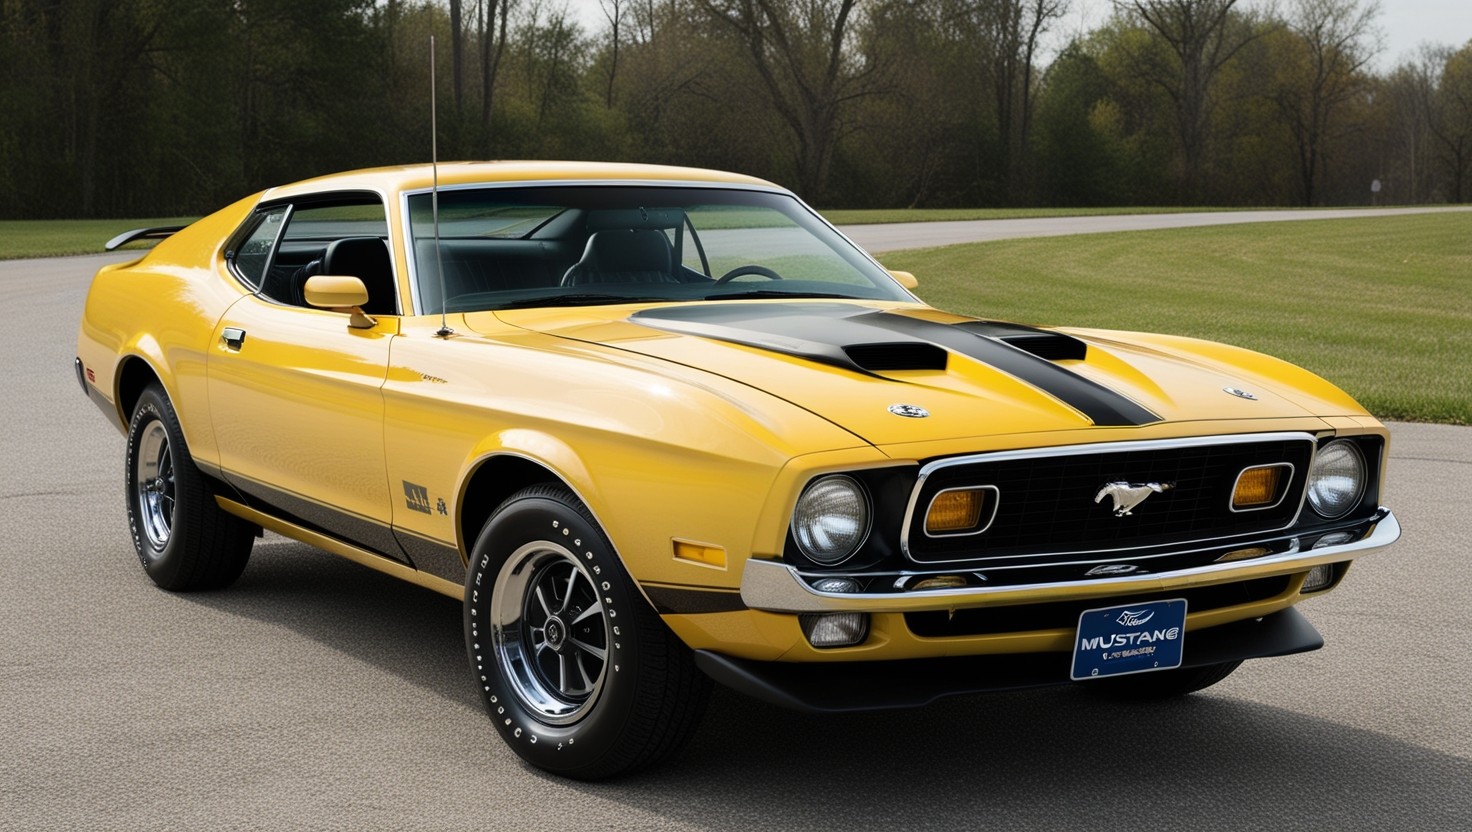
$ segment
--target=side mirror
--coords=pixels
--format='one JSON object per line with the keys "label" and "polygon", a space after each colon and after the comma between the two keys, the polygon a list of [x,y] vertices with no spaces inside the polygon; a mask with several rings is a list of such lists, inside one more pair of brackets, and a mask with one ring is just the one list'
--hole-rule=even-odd
{"label": "side mirror", "polygon": [[350,314],[349,326],[355,328],[370,328],[376,325],[377,321],[363,313],[361,306],[369,301],[368,291],[360,278],[350,276],[316,275],[308,278],[303,287],[303,293],[306,301],[310,306]]}
{"label": "side mirror", "polygon": [[896,280],[904,288],[912,290],[918,288],[918,280],[913,274],[905,271],[887,270],[890,276]]}

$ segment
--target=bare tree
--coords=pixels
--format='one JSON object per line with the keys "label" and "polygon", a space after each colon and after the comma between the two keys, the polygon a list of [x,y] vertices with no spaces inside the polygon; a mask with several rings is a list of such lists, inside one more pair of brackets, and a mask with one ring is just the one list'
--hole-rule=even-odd
{"label": "bare tree", "polygon": [[822,202],[835,148],[848,128],[844,118],[848,103],[877,92],[874,62],[853,54],[850,43],[859,13],[857,0],[696,0],[738,37],[762,83],[769,102],[793,134],[797,142],[796,165],[799,192],[810,201]]}
{"label": "bare tree", "polygon": [[629,0],[598,0],[609,26],[610,56],[606,73],[607,77],[605,103],[606,107],[611,109],[613,105],[613,90],[618,67],[621,38],[621,28],[629,9]]}
{"label": "bare tree", "polygon": [[1239,0],[1114,0],[1116,10],[1141,22],[1163,42],[1169,52],[1164,61],[1157,50],[1136,51],[1131,58],[1138,75],[1162,89],[1173,102],[1182,164],[1182,182],[1186,199],[1197,200],[1203,196],[1203,167],[1206,159],[1211,115],[1216,107],[1215,82],[1221,69],[1249,43],[1266,32],[1233,11]]}
{"label": "bare tree", "polygon": [[499,70],[507,43],[507,30],[512,0],[478,0],[477,7],[478,40],[482,91],[480,123],[489,150],[490,138],[489,131],[492,119],[494,94]]}
{"label": "bare tree", "polygon": [[1068,0],[960,0],[960,14],[965,22],[971,42],[982,54],[997,121],[999,157],[996,162],[1010,200],[1019,194],[1025,170],[1033,112],[1035,60],[1039,40],[1052,23],[1067,12]]}
{"label": "bare tree", "polygon": [[1326,146],[1334,131],[1336,113],[1350,99],[1367,91],[1370,78],[1362,71],[1380,49],[1379,33],[1373,24],[1381,9],[1374,0],[1361,5],[1359,0],[1294,0],[1287,28],[1293,40],[1285,55],[1286,64],[1274,98],[1296,145],[1302,204],[1314,205],[1326,160]]}
{"label": "bare tree", "polygon": [[455,111],[457,116],[463,108],[464,70],[464,41],[463,0],[449,0],[449,9],[451,29],[453,96]]}
{"label": "bare tree", "polygon": [[1439,82],[1435,90],[1433,104],[1428,109],[1430,131],[1436,142],[1438,154],[1448,173],[1449,198],[1452,203],[1463,203],[1468,196],[1468,177],[1472,170],[1472,43],[1456,51],[1445,49],[1440,53],[1445,56],[1441,64]]}

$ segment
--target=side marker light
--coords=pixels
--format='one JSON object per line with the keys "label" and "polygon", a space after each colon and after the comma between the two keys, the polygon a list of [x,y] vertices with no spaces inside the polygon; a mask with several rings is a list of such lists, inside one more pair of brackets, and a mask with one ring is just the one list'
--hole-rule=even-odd
{"label": "side marker light", "polygon": [[720,547],[677,539],[673,541],[674,558],[724,570],[727,566],[727,558],[726,551]]}

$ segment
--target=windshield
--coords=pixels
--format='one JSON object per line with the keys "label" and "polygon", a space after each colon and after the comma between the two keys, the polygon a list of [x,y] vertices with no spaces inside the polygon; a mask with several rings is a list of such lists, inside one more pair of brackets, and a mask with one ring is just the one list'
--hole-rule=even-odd
{"label": "windshield", "polygon": [[744,297],[833,297],[884,300],[911,300],[885,272],[791,196],[767,192],[693,187],[563,186],[559,187],[494,187],[440,191],[439,198],[439,245],[436,251],[431,194],[422,192],[407,198],[421,313],[437,314],[441,308],[440,267],[442,263],[444,308],[451,313],[505,308],[652,301],[692,301]]}

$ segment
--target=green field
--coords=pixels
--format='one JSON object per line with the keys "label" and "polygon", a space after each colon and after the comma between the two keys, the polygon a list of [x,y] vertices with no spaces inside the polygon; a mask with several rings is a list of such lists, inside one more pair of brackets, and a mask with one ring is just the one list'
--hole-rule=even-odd
{"label": "green field", "polygon": [[1013,240],[890,253],[881,257],[887,267],[915,272],[920,281],[919,295],[938,307],[967,314],[1032,323],[1160,332],[1217,340],[1265,352],[1303,366],[1341,386],[1380,418],[1472,425],[1472,213],[1225,226]]}
{"label": "green field", "polygon": [[[12,259],[101,253],[106,242],[118,234],[137,228],[188,224],[196,218],[155,218],[127,220],[62,220],[0,221],[0,259]],[[153,244],[149,242],[132,244],[125,249],[146,248]]]}

